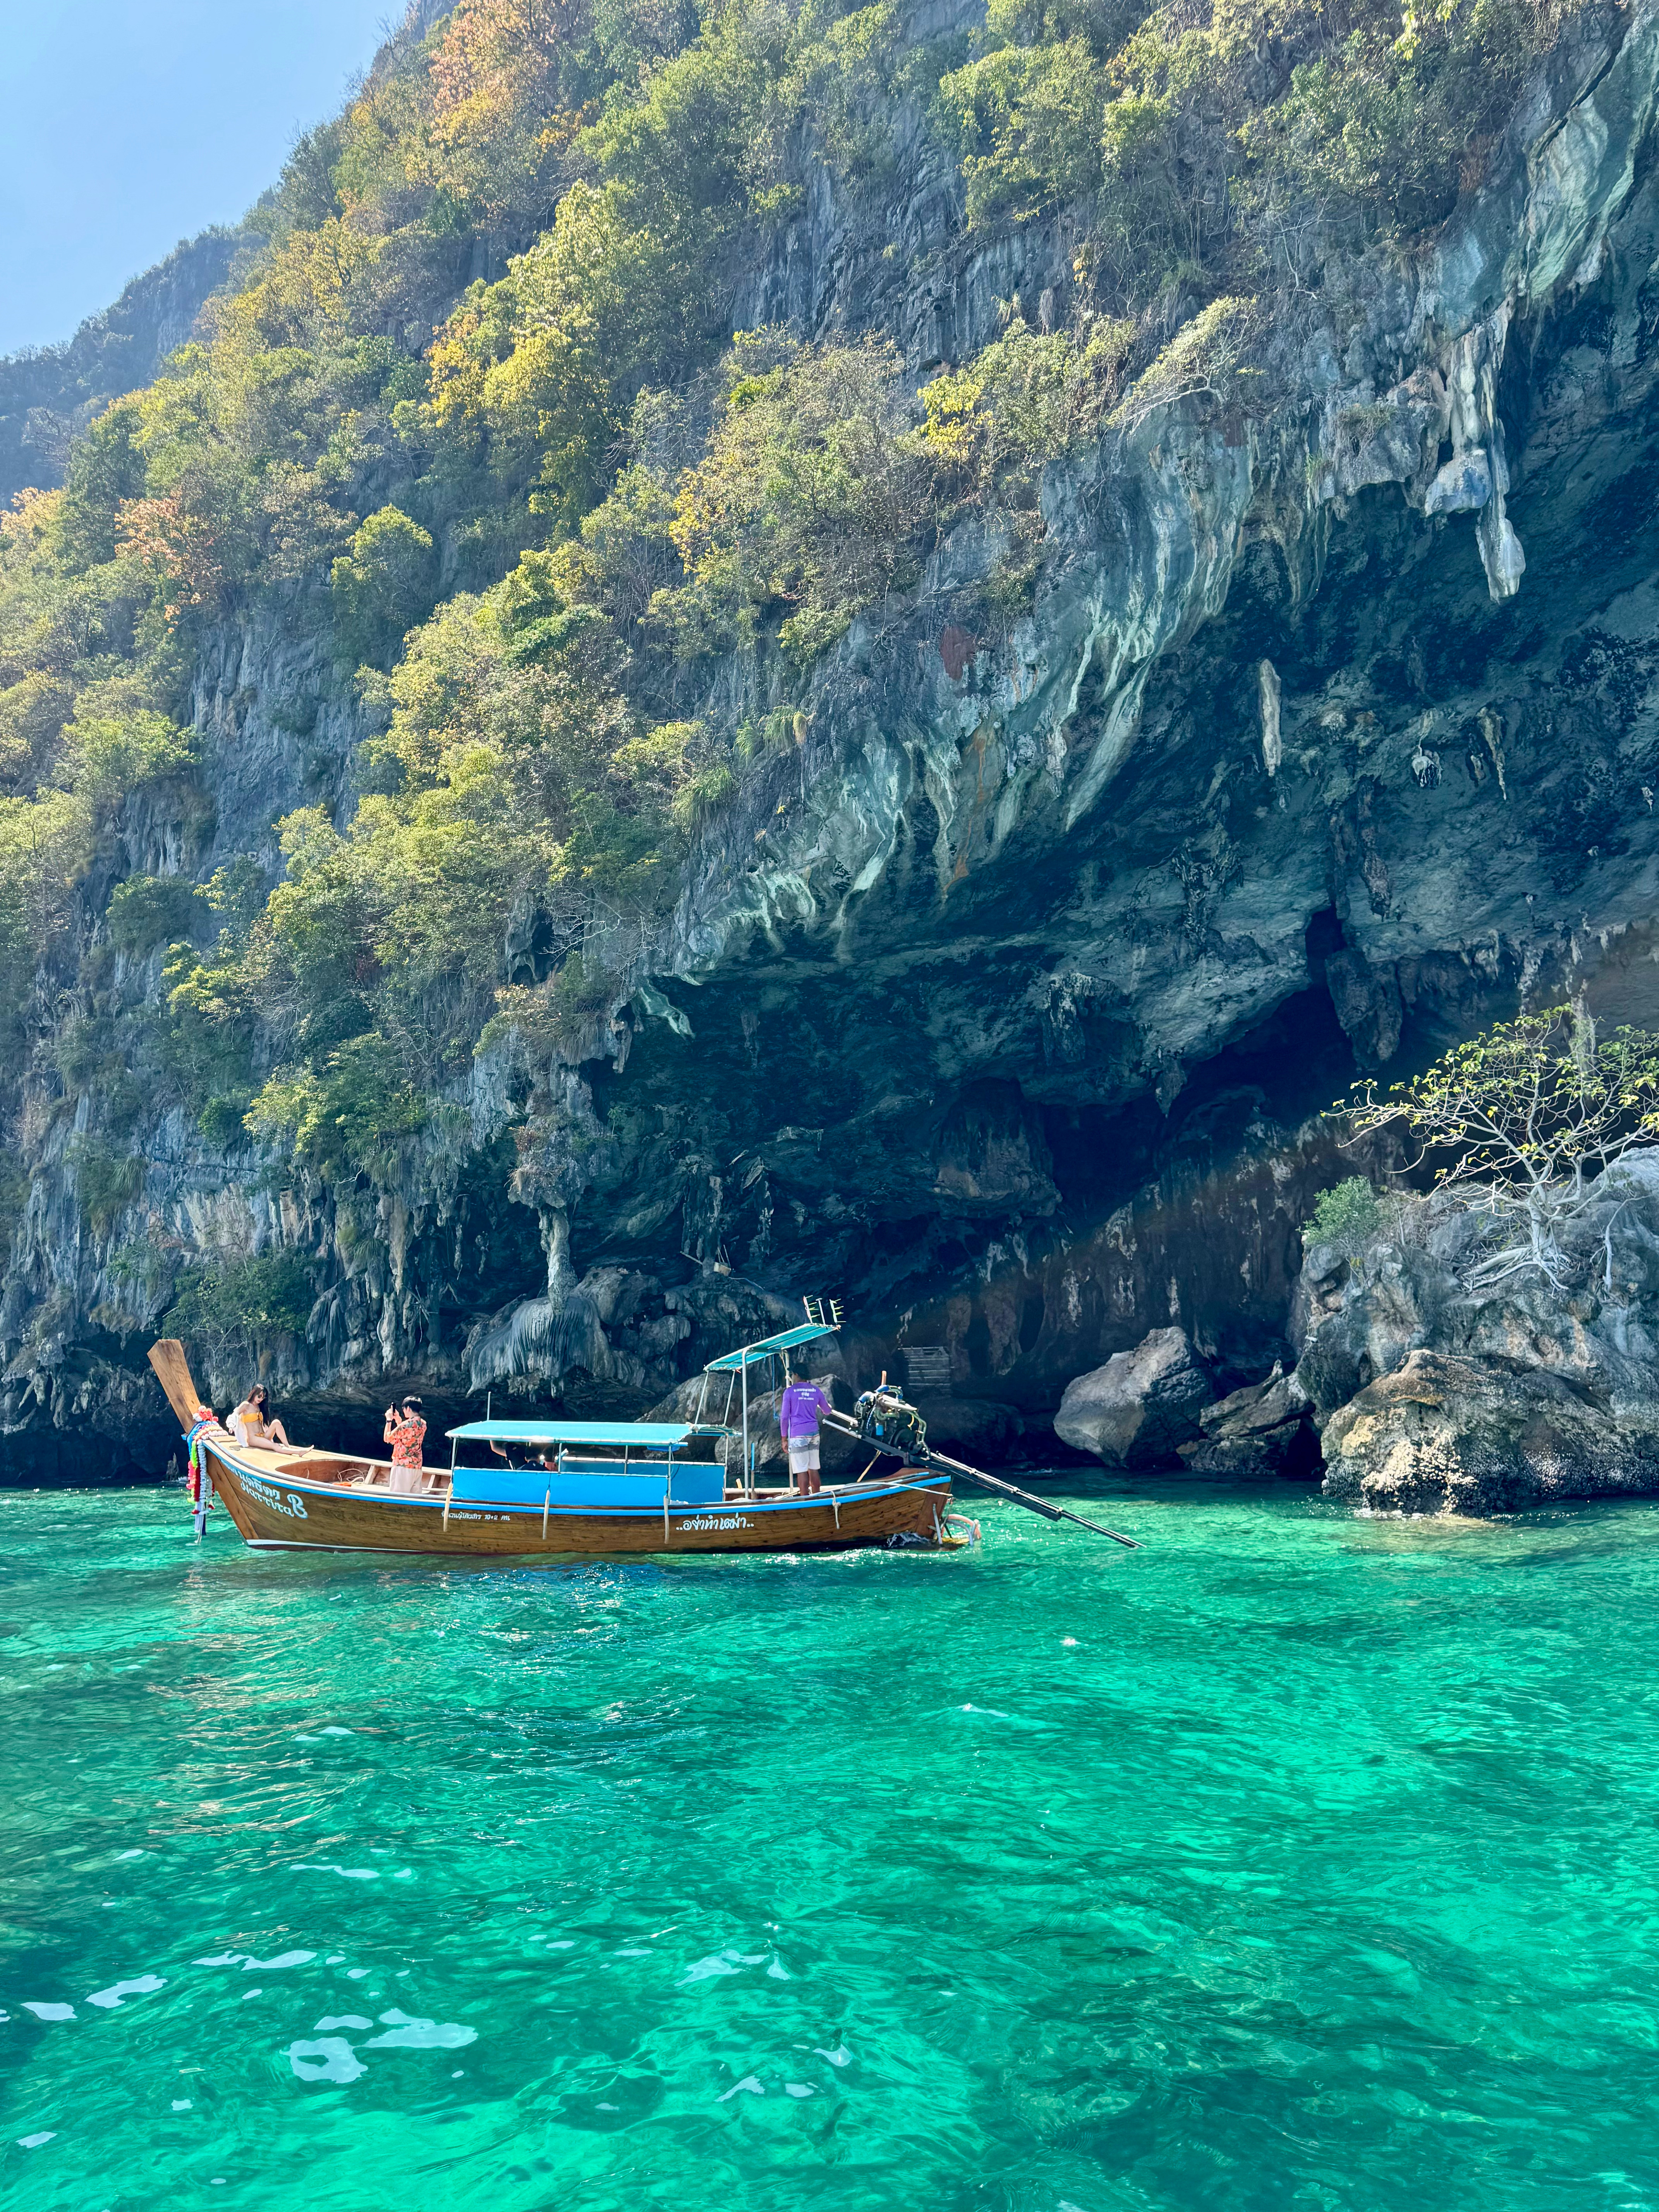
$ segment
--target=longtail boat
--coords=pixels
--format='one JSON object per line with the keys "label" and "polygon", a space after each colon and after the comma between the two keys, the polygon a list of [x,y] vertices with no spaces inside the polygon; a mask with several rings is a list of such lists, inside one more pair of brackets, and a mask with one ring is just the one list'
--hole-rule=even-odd
{"label": "longtail boat", "polygon": [[[580,1423],[556,1416],[530,1421],[471,1421],[450,1431],[450,1466],[394,1470],[391,1462],[326,1449],[240,1442],[199,1399],[182,1343],[163,1339],[149,1355],[189,1445],[199,1534],[216,1496],[250,1548],[345,1551],[436,1558],[824,1551],[882,1545],[957,1548],[977,1531],[953,1512],[950,1474],[902,1464],[892,1473],[837,1483],[811,1495],[758,1483],[749,1418],[750,1370],[833,1331],[830,1324],[807,1323],[723,1356],[704,1372],[703,1404],[715,1376],[728,1376],[727,1410],[738,1381],[742,1382],[742,1430],[722,1422]],[[726,1459],[741,1443],[735,1469]]]}

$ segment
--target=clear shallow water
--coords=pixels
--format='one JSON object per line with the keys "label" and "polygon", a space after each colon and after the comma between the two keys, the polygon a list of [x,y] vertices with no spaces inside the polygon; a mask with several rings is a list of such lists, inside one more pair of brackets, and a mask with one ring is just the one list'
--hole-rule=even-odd
{"label": "clear shallow water", "polygon": [[994,1506],[981,1554],[453,1571],[248,1554],[222,1523],[198,1551],[176,1493],[0,1496],[0,2191],[14,2212],[136,2208],[1008,2208],[1008,2212],[1118,2212],[1118,2208],[1647,2208],[1658,2203],[1659,1510],[1601,1506],[1496,1525],[1361,1522],[1304,1496],[1177,1489],[1113,1500],[1112,1518],[1149,1542],[1133,1555]]}

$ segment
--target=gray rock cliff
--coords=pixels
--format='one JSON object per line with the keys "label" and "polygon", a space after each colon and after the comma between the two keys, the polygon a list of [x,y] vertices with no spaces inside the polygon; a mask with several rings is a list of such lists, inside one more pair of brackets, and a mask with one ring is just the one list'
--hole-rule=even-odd
{"label": "gray rock cliff", "polygon": [[1458,1193],[1393,1200],[1388,1225],[1352,1261],[1317,1245],[1308,1253],[1292,1323],[1302,1348],[1295,1377],[1321,1430],[1327,1492],[1377,1511],[1510,1510],[1564,1497],[1615,1494],[1649,1488],[1659,1476],[1659,1148],[1634,1152],[1594,1183],[1589,1205],[1565,1237],[1559,1283],[1530,1268],[1486,1288],[1474,1264],[1484,1249],[1480,1206]]}
{"label": "gray rock cliff", "polygon": [[[65,1445],[156,1463],[171,1440],[137,1419],[143,1335],[160,1305],[110,1273],[112,1254],[144,1224],[187,1252],[305,1250],[326,1277],[308,1323],[271,1354],[272,1383],[313,1422],[356,1419],[408,1376],[447,1404],[489,1387],[637,1408],[663,1396],[732,1330],[809,1291],[836,1289],[848,1304],[848,1374],[917,1364],[917,1389],[1011,1452],[1044,1433],[1066,1382],[1162,1329],[1183,1329],[1224,1389],[1255,1384],[1289,1344],[1301,1224],[1318,1189],[1349,1171],[1316,1115],[1358,1069],[1401,1066],[1569,981],[1599,1013],[1659,1023],[1659,589],[1650,522],[1659,435],[1659,177],[1651,159],[1659,10],[1588,13],[1533,83],[1475,198],[1418,255],[1336,255],[1252,337],[1262,369],[1245,402],[1164,404],[1044,474],[1035,583],[1014,611],[986,591],[1010,546],[990,524],[966,522],[939,550],[916,594],[865,615],[791,700],[802,743],[757,772],[706,831],[659,934],[593,945],[616,986],[580,1051],[537,1066],[503,1045],[454,1083],[450,1120],[411,1146],[392,1194],[313,1190],[274,1160],[167,1123],[149,1139],[128,1213],[95,1237],[75,1205],[74,1132],[45,1115],[25,1142],[33,1182],[0,1304],[12,1463],[59,1468]],[[878,204],[841,207],[826,182],[737,294],[735,319],[892,331],[917,375],[991,333],[999,298],[1065,289],[1063,217],[989,241],[963,228],[958,190],[918,137]],[[196,672],[196,717],[216,765],[213,820],[158,807],[124,825],[131,866],[194,874],[273,853],[272,823],[304,796],[343,809],[360,712],[317,643],[314,606],[303,595],[223,629]],[[740,654],[721,670],[722,696],[778,708]],[[533,919],[513,958],[538,975]]]}

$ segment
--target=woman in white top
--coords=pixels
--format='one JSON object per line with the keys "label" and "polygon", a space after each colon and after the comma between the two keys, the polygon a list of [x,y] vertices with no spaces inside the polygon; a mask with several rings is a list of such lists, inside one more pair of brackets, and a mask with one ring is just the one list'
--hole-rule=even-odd
{"label": "woman in white top", "polygon": [[264,1385],[255,1384],[231,1416],[231,1427],[234,1434],[241,1444],[276,1443],[288,1448],[289,1441],[282,1421],[270,1419],[268,1394]]}

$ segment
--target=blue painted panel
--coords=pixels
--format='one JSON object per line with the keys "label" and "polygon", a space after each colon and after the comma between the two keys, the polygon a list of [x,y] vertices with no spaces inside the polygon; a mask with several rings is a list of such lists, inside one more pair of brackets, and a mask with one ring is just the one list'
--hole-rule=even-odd
{"label": "blue painted panel", "polygon": [[676,1462],[671,1502],[676,1504],[718,1504],[723,1500],[725,1491],[725,1471],[723,1466],[705,1464],[684,1464]]}
{"label": "blue painted panel", "polygon": [[[452,1495],[456,1504],[503,1504],[541,1508],[550,1490],[553,1506],[622,1510],[659,1510],[665,1497],[666,1468],[660,1463],[648,1471],[625,1475],[566,1468],[562,1470],[456,1468]],[[724,1495],[724,1470],[720,1467],[675,1464],[672,1504],[690,1505],[719,1503]]]}

